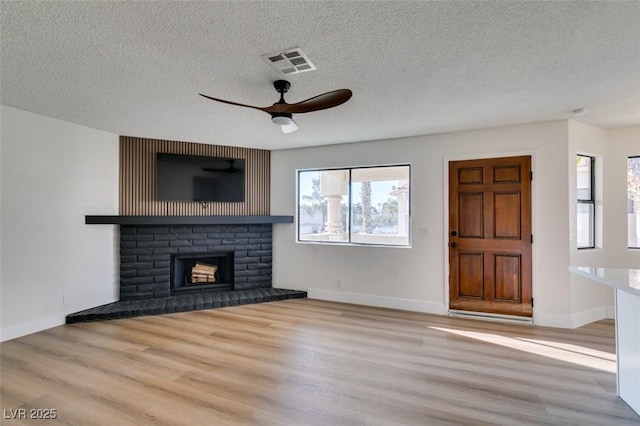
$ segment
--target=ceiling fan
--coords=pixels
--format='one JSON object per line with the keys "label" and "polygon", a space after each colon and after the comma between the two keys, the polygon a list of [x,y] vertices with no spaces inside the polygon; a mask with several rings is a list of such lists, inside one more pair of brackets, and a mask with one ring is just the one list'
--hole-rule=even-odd
{"label": "ceiling fan", "polygon": [[347,89],[341,89],[329,92],[292,104],[286,103],[284,99],[284,93],[287,93],[290,87],[290,83],[285,80],[278,80],[274,82],[274,88],[280,95],[280,100],[272,105],[267,107],[260,107],[238,103],[212,97],[202,94],[199,95],[208,99],[232,105],[251,108],[266,112],[271,115],[271,121],[275,124],[280,125],[283,133],[291,133],[297,130],[298,126],[293,119],[293,114],[303,113],[322,110],[338,106],[346,102],[351,98],[352,94],[351,90]]}

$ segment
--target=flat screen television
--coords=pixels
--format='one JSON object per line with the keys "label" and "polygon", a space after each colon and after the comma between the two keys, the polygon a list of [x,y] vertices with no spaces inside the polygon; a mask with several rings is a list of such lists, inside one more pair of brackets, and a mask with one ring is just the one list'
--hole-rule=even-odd
{"label": "flat screen television", "polygon": [[245,160],[233,158],[201,156],[179,154],[157,153],[156,157],[157,183],[156,192],[157,200],[164,201],[224,202],[243,202],[245,198],[244,190],[245,186]]}

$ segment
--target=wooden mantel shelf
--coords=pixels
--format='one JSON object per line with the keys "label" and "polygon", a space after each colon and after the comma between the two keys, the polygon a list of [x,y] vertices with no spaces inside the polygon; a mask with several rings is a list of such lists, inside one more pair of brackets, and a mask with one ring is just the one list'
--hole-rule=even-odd
{"label": "wooden mantel shelf", "polygon": [[263,224],[286,223],[293,223],[293,216],[193,216],[150,216],[92,215],[87,215],[85,218],[85,224],[93,224],[91,225],[104,224],[133,225],[207,225],[232,224],[236,225],[241,224]]}

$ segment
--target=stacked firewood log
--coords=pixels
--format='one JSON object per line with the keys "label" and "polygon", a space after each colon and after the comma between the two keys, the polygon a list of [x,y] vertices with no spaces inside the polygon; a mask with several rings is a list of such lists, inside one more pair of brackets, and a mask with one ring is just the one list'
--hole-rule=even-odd
{"label": "stacked firewood log", "polygon": [[197,284],[212,283],[216,282],[215,274],[217,270],[217,266],[199,262],[197,262],[191,271],[191,284]]}

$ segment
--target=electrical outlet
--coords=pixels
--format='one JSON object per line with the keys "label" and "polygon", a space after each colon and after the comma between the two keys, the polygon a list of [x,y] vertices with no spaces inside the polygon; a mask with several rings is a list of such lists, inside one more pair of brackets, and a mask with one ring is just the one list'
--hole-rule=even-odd
{"label": "electrical outlet", "polygon": [[71,302],[71,296],[68,294],[63,294],[63,304],[70,304]]}
{"label": "electrical outlet", "polygon": [[340,279],[337,280],[337,284],[338,288],[344,288],[344,280],[340,278]]}

